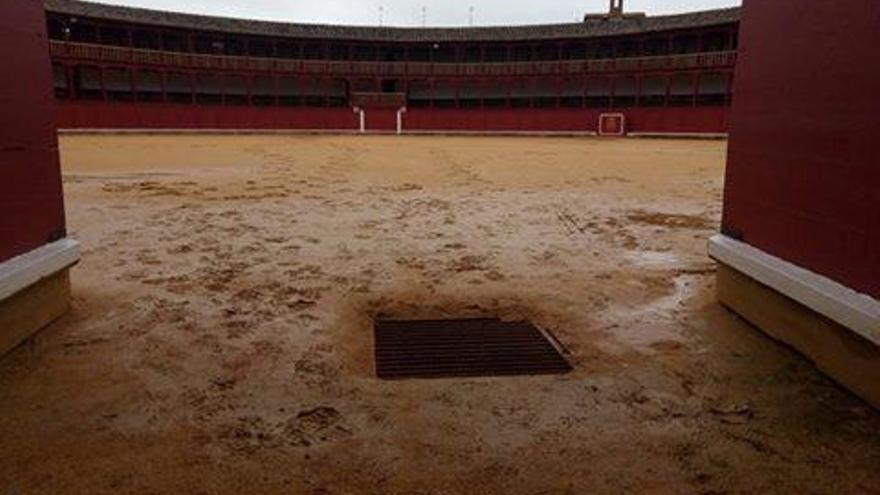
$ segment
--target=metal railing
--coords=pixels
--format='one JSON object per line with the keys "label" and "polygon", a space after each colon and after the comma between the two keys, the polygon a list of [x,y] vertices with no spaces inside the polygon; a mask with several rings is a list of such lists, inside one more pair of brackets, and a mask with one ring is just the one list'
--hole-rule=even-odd
{"label": "metal railing", "polygon": [[209,70],[351,76],[410,77],[478,77],[600,74],[605,73],[629,73],[699,69],[732,68],[736,61],[737,51],[708,52],[691,54],[609,59],[571,60],[540,62],[463,63],[322,61],[197,54],[140,49],[91,44],[65,42],[53,40],[49,43],[53,58],[101,64],[114,64],[148,66],[194,70]]}

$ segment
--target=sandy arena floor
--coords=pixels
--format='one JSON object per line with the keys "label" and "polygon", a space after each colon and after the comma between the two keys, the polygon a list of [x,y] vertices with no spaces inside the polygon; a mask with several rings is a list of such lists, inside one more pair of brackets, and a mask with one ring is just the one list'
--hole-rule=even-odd
{"label": "sandy arena floor", "polygon": [[[718,228],[725,147],[721,142],[573,139],[334,137],[127,137],[66,137],[61,140],[70,233],[84,244],[84,258],[73,274],[75,296],[71,313],[0,363],[0,494],[554,494],[876,494],[880,493],[880,415],[820,375],[809,363],[763,336],[712,301],[714,266],[705,255],[707,238]],[[373,378],[371,318],[378,313],[397,317],[478,316],[526,317],[554,333],[569,351],[576,372],[556,377],[385,382]]]}

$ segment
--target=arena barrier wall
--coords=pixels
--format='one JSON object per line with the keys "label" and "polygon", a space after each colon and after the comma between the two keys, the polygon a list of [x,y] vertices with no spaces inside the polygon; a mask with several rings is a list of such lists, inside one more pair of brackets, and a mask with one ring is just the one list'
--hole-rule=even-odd
{"label": "arena barrier wall", "polygon": [[16,2],[5,3],[0,21],[0,56],[6,65],[0,73],[0,98],[3,102],[3,115],[0,121],[0,217],[0,262],[28,252],[65,235],[65,222],[57,141],[53,116],[54,103],[50,70],[47,60],[48,46],[45,30],[45,18],[41,2]]}
{"label": "arena barrier wall", "polygon": [[880,133],[880,65],[866,62],[876,59],[876,47],[880,45],[880,5],[874,0],[848,0],[840,3],[825,0],[745,1],[740,36],[740,57],[735,80],[722,233],[710,240],[710,255],[720,263],[717,284],[719,301],[776,339],[798,350],[834,379],[880,409],[880,171],[876,141]]}
{"label": "arena barrier wall", "polygon": [[0,99],[3,103],[3,115],[0,121],[0,356],[16,347],[35,332],[63,314],[69,306],[69,267],[79,260],[79,246],[77,242],[66,238],[62,185],[53,111],[54,106],[50,68],[47,62],[48,47],[45,18],[42,2],[14,1],[5,3],[0,21],[0,57],[6,65],[0,75]]}
{"label": "arena barrier wall", "polygon": [[149,104],[86,102],[60,102],[57,107],[57,124],[60,129],[272,129],[345,131],[357,131],[359,126],[358,117],[349,107],[331,108],[203,106],[175,104]]}
{"label": "arena barrier wall", "polygon": [[[57,118],[59,128],[67,130],[84,129],[216,129],[347,131],[359,131],[359,116],[349,108],[201,106],[197,105],[117,103],[67,101],[58,103]],[[403,132],[444,132],[489,133],[504,132],[565,133],[580,134],[597,132],[599,115],[608,110],[577,108],[528,108],[468,109],[408,108],[402,117]],[[628,132],[646,134],[722,134],[727,132],[729,107],[672,107],[668,108],[637,108],[614,110],[626,115]],[[366,132],[397,132],[397,108],[365,108]]]}
{"label": "arena barrier wall", "polygon": [[[742,63],[737,68],[731,138],[726,183],[724,217],[724,232],[753,246],[864,293],[880,299],[880,160],[876,141],[880,135],[880,64],[865,62],[876,59],[876,49],[880,44],[880,4],[872,0],[853,0],[841,3],[816,0],[768,2],[748,1],[741,36]],[[794,7],[799,11],[800,22],[782,22]],[[817,53],[822,57],[790,57],[794,52]]]}

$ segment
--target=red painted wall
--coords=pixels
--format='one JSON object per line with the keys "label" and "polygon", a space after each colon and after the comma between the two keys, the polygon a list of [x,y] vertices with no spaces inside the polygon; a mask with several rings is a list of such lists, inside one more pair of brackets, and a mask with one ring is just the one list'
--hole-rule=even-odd
{"label": "red painted wall", "polygon": [[84,101],[68,101],[57,104],[57,117],[58,127],[64,129],[93,129],[110,128],[133,129],[286,129],[355,130],[359,128],[358,116],[349,108],[250,107],[246,106],[209,106],[153,103],[147,104],[90,102]]}
{"label": "red painted wall", "polygon": [[[78,101],[61,101],[57,106],[57,125],[63,129],[103,128],[142,129],[282,129],[357,130],[359,126],[358,116],[349,108],[213,106],[143,103],[113,103]],[[410,108],[404,116],[404,130],[573,132],[596,131],[600,110],[579,108],[526,108],[464,109]],[[729,107],[705,107],[633,108],[613,111],[627,114],[627,129],[632,132],[673,132],[726,133]],[[367,131],[395,131],[397,108],[365,108]]]}
{"label": "red painted wall", "polygon": [[[573,108],[538,108],[524,109],[510,108],[488,109],[442,109],[412,108],[405,114],[404,127],[409,130],[515,131],[538,132],[597,132],[599,115],[603,112],[597,109]],[[711,133],[723,133],[727,130],[728,107],[670,107],[666,108],[633,108],[613,111],[623,113],[627,116],[627,131],[632,132]]]}
{"label": "red painted wall", "polygon": [[2,110],[0,121],[0,262],[29,251],[63,235],[65,224],[57,143],[52,111],[54,105],[43,7],[42,2],[16,0],[4,2],[0,19],[0,59],[5,64],[0,74],[0,103]]}
{"label": "red painted wall", "polygon": [[880,46],[880,2],[873,0],[746,0],[741,27],[739,58],[735,80],[723,227],[727,235],[740,236],[745,242],[880,299],[880,105],[880,66],[877,51]]}
{"label": "red painted wall", "polygon": [[410,108],[404,116],[404,129],[410,130],[453,131],[508,131],[548,131],[552,132],[571,131],[594,131],[597,124],[598,112],[587,109],[562,109],[558,108],[534,109],[501,108],[493,109],[456,109]]}
{"label": "red painted wall", "polygon": [[397,130],[397,108],[378,108],[366,108],[365,126],[367,131],[373,131],[388,132]]}
{"label": "red painted wall", "polygon": [[622,111],[627,117],[626,126],[628,132],[658,132],[681,133],[726,133],[728,130],[730,107],[674,107],[672,108],[647,108],[627,109]]}

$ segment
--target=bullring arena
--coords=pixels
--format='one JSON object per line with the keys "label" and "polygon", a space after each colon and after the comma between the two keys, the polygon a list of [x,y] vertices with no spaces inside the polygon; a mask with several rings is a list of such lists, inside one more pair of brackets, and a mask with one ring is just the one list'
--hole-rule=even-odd
{"label": "bullring arena", "polygon": [[[0,304],[0,334],[50,321],[40,332],[17,340],[0,362],[0,493],[288,493],[317,494],[880,493],[880,416],[876,409],[877,347],[873,347],[870,297],[858,299],[844,318],[832,306],[813,306],[738,262],[725,246],[764,241],[734,211],[738,141],[718,138],[737,131],[731,109],[728,68],[692,67],[607,77],[666,80],[661,100],[638,89],[618,106],[613,81],[604,97],[590,93],[590,75],[573,97],[560,75],[555,95],[531,94],[525,111],[511,88],[499,102],[461,97],[468,80],[454,77],[454,103],[437,103],[442,79],[429,78],[433,101],[398,112],[414,95],[410,79],[360,92],[346,82],[340,107],[332,94],[285,101],[279,91],[264,115],[251,89],[244,104],[220,90],[219,99],[201,104],[194,71],[189,104],[170,100],[167,74],[160,78],[161,101],[139,100],[138,73],[169,70],[119,64],[118,52],[68,40],[51,43],[55,73],[54,112],[66,228],[37,252],[64,243],[69,261]],[[571,367],[566,374],[389,380],[377,378],[378,321],[472,319],[532,322]],[[58,0],[48,0],[48,32],[70,37],[60,19],[101,11],[105,22],[144,22],[144,12]],[[697,46],[717,38],[733,49],[740,10],[688,15],[699,20]],[[868,295],[875,291],[870,261],[864,279],[839,270],[833,278]],[[85,98],[82,66],[99,69],[98,91]],[[827,328],[853,352],[817,352],[839,345],[809,332]],[[603,137],[603,114],[609,116],[627,138]],[[589,22],[645,22],[618,11]],[[362,127],[352,98],[361,110],[389,127]],[[123,66],[129,71],[127,90],[108,83]],[[34,222],[2,233],[32,230],[48,215],[28,213]],[[686,98],[673,89],[683,73],[692,82]],[[72,55],[117,57],[115,62],[75,61]],[[878,201],[849,185],[856,200]],[[755,276],[760,290],[735,280]],[[542,78],[529,78],[532,90],[543,91]],[[639,38],[642,49],[652,46],[653,33]],[[112,38],[106,25],[92,41]],[[482,45],[482,67],[493,47]]]}

